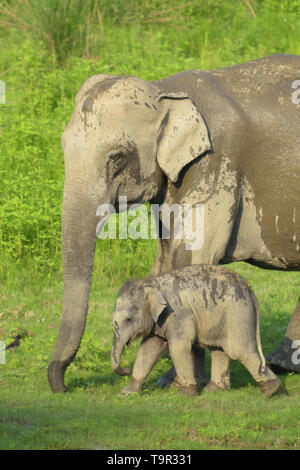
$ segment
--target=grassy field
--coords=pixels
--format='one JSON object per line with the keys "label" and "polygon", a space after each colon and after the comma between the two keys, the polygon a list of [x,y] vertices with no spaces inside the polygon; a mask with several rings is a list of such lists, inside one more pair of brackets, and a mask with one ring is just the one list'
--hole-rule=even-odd
{"label": "grassy field", "polygon": [[[231,362],[232,391],[189,398],[181,395],[175,390],[158,389],[157,379],[171,364],[167,355],[161,358],[152,372],[142,394],[124,397],[119,393],[129,379],[114,374],[110,367],[110,352],[112,341],[112,311],[118,289],[126,279],[147,275],[155,258],[155,242],[140,240],[98,240],[87,327],[78,354],[66,374],[69,393],[55,395],[50,392],[47,380],[47,366],[57,336],[61,313],[62,291],[60,220],[64,172],[60,138],[72,112],[75,94],[84,80],[95,73],[129,74],[152,80],[191,68],[206,69],[239,63],[277,52],[300,54],[300,8],[298,0],[206,1],[165,0],[89,1],[81,19],[73,12],[64,11],[48,20],[52,4],[62,8],[62,0],[43,0],[44,10],[41,14],[37,1],[0,0],[0,79],[6,83],[6,105],[0,104],[0,339],[8,344],[17,333],[22,335],[20,346],[14,351],[7,351],[5,365],[0,365],[0,449],[295,449],[300,447],[300,377],[296,373],[282,376],[282,393],[268,400],[263,396],[247,371],[239,363]],[[229,266],[246,278],[255,290],[261,309],[261,327],[265,355],[280,343],[299,294],[299,274],[263,270],[240,263]],[[123,364],[132,367],[138,346],[136,343],[125,353]],[[24,22],[13,23],[9,8]],[[75,36],[82,24],[81,36]],[[30,5],[24,13],[23,5]]]}
{"label": "grassy field", "polygon": [[[227,392],[216,392],[191,398],[181,395],[175,390],[158,389],[157,378],[171,366],[168,356],[162,357],[151,373],[142,394],[125,397],[120,395],[120,391],[128,381],[127,377],[120,377],[113,373],[110,367],[110,353],[113,333],[112,322],[112,310],[119,283],[103,282],[99,268],[95,271],[87,326],[79,352],[66,374],[66,382],[70,389],[69,393],[53,395],[50,391],[47,380],[47,365],[57,334],[61,311],[62,283],[59,276],[52,276],[50,283],[34,275],[34,270],[20,271],[11,266],[12,280],[0,289],[1,334],[8,339],[21,329],[24,337],[16,351],[7,351],[7,364],[0,366],[0,449],[252,449],[294,449],[300,447],[300,376],[295,374],[281,376],[283,391],[268,401],[261,393],[246,369],[238,363],[231,361],[232,390]],[[298,294],[299,280],[297,273],[269,272],[241,264],[231,266],[254,286],[262,310],[261,327],[264,352],[269,353],[281,340]],[[125,352],[123,364],[132,368],[138,346],[138,342]],[[209,356],[206,367],[209,372]]]}

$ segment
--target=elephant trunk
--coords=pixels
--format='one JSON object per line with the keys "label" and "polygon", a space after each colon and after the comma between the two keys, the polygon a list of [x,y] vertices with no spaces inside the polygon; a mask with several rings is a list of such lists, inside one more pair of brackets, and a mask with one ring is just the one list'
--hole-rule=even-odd
{"label": "elephant trunk", "polygon": [[124,344],[126,343],[122,343],[115,333],[114,335],[112,351],[111,356],[111,365],[113,369],[117,374],[122,376],[130,374],[130,370],[128,368],[124,369],[120,367],[120,363],[122,354],[124,349]]}
{"label": "elephant trunk", "polygon": [[96,206],[87,195],[83,194],[75,184],[65,183],[62,216],[62,242],[64,290],[62,319],[58,336],[48,369],[48,378],[50,386],[53,392],[67,391],[64,381],[64,372],[76,354],[85,328],[93,265],[96,237],[96,227],[97,223],[96,212]]}

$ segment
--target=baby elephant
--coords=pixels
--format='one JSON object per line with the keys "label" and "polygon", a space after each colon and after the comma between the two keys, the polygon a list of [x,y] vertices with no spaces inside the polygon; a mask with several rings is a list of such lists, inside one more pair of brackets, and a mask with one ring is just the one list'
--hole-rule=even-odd
{"label": "baby elephant", "polygon": [[144,336],[135,363],[130,384],[121,392],[127,394],[141,390],[146,378],[163,350],[168,346],[177,374],[177,382],[182,392],[191,395],[197,394],[197,384],[194,369],[192,346],[211,349],[211,378],[205,390],[230,389],[229,359],[238,360],[248,369],[264,394],[269,397],[277,391],[281,382],[266,365],[261,346],[259,327],[259,311],[257,301],[253,292],[247,283],[236,273],[220,266],[204,265],[195,265],[172,271],[154,278],[147,278],[125,283],[120,290],[116,303],[113,317],[114,333],[114,340],[111,359],[113,369],[121,375],[129,374],[129,370],[123,370],[120,366],[120,360],[124,347],[140,336]]}

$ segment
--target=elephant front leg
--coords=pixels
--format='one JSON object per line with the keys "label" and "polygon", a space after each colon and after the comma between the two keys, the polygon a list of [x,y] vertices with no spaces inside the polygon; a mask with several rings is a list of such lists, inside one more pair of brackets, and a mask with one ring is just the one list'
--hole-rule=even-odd
{"label": "elephant front leg", "polygon": [[168,345],[167,341],[157,336],[150,335],[144,338],[141,343],[134,366],[131,380],[128,386],[122,389],[121,393],[127,395],[134,392],[140,392],[147,377],[160,356],[166,349]]}
{"label": "elephant front leg", "polygon": [[[203,387],[209,383],[209,379],[205,371],[205,349],[197,346],[197,347],[193,345],[192,350],[192,360],[194,373],[194,377],[198,386],[199,387]],[[173,365],[172,368],[166,372],[163,376],[159,378],[158,383],[159,387],[178,386],[178,379],[176,375],[176,371]]]}
{"label": "elephant front leg", "polygon": [[289,323],[285,337],[280,345],[273,352],[269,354],[266,358],[270,365],[271,369],[278,373],[292,371],[300,373],[300,350],[298,349],[300,346],[300,297],[299,299],[296,308]]}
{"label": "elephant front leg", "polygon": [[178,339],[169,341],[169,349],[171,357],[175,366],[176,371],[177,375],[177,380],[180,388],[180,392],[188,395],[193,396],[198,395],[198,389],[194,373],[194,366],[192,350],[192,346],[185,337]]}

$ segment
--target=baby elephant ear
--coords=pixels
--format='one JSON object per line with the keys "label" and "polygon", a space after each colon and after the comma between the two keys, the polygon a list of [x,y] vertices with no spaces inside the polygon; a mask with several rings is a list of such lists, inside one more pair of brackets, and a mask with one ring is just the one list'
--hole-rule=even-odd
{"label": "baby elephant ear", "polygon": [[163,311],[167,305],[167,301],[159,290],[151,286],[146,286],[145,289],[146,297],[148,301],[149,305],[150,313],[155,323],[157,323],[160,315]]}
{"label": "baby elephant ear", "polygon": [[157,157],[158,163],[162,170],[172,182],[177,182],[180,172],[186,165],[211,148],[207,127],[200,113],[194,103],[189,99],[187,94],[183,93],[165,93],[158,96],[157,101],[162,104],[163,110],[163,118],[160,127],[157,144]]}

